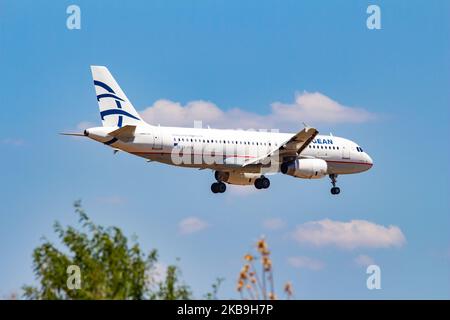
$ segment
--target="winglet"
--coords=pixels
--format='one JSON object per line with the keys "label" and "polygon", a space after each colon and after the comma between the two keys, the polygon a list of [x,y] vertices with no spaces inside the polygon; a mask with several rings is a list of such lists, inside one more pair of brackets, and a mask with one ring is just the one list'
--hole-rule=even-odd
{"label": "winglet", "polygon": [[306,133],[311,127],[307,124],[304,122],[303,123],[305,130]]}

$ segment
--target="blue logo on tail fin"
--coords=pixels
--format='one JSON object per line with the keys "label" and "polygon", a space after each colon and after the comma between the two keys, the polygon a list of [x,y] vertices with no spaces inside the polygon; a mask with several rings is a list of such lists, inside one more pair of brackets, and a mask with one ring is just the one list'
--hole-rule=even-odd
{"label": "blue logo on tail fin", "polygon": [[105,116],[118,114],[119,115],[118,119],[118,123],[117,125],[118,127],[122,127],[123,120],[123,116],[129,117],[137,120],[141,120],[140,119],[123,110],[122,109],[121,101],[124,102],[123,98],[118,97],[112,88],[103,82],[96,80],[94,80],[94,85],[97,86],[101,87],[107,91],[109,93],[101,94],[97,95],[97,100],[100,101],[100,99],[105,98],[113,98],[115,101],[118,109],[111,109],[105,110],[100,113],[101,117],[103,121]]}

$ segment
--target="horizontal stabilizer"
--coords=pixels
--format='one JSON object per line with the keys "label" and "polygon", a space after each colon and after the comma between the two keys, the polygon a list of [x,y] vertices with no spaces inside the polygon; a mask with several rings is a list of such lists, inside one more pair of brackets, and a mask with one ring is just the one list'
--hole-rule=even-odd
{"label": "horizontal stabilizer", "polygon": [[114,137],[120,140],[125,142],[130,140],[135,137],[134,136],[134,135],[136,128],[136,126],[134,125],[125,125],[125,126],[115,130],[109,133],[109,135]]}

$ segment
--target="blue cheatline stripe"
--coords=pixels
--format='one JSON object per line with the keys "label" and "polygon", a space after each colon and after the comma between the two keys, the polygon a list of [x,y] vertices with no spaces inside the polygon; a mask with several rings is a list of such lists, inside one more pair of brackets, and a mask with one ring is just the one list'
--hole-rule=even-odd
{"label": "blue cheatline stripe", "polygon": [[101,94],[97,96],[97,99],[98,101],[103,98],[113,98],[121,101],[125,101],[124,100],[114,94],[110,93],[104,93],[106,94]]}
{"label": "blue cheatline stripe", "polygon": [[127,112],[122,109],[107,109],[109,110],[105,110],[100,113],[101,117],[101,118],[103,121],[105,116],[117,114],[122,115],[138,120],[141,120],[135,116],[134,116]]}
{"label": "blue cheatline stripe", "polygon": [[110,87],[106,84],[100,81],[94,80],[94,85],[95,85],[99,86],[103,88],[109,92],[111,93],[115,93],[111,87]]}
{"label": "blue cheatline stripe", "polygon": [[105,145],[110,145],[118,141],[118,139],[116,138],[114,138],[108,141],[104,142]]}
{"label": "blue cheatline stripe", "polygon": [[118,107],[120,110],[122,106],[121,105],[121,104],[119,100],[115,100],[116,102],[117,107]]}

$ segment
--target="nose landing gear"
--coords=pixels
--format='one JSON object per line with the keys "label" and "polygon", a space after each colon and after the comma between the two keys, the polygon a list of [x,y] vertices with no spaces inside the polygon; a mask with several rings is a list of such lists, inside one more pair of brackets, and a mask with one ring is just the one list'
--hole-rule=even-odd
{"label": "nose landing gear", "polygon": [[340,188],[338,187],[336,187],[337,179],[337,175],[335,174],[330,174],[329,176],[331,180],[331,182],[333,186],[330,191],[331,191],[331,194],[336,195],[340,193]]}

